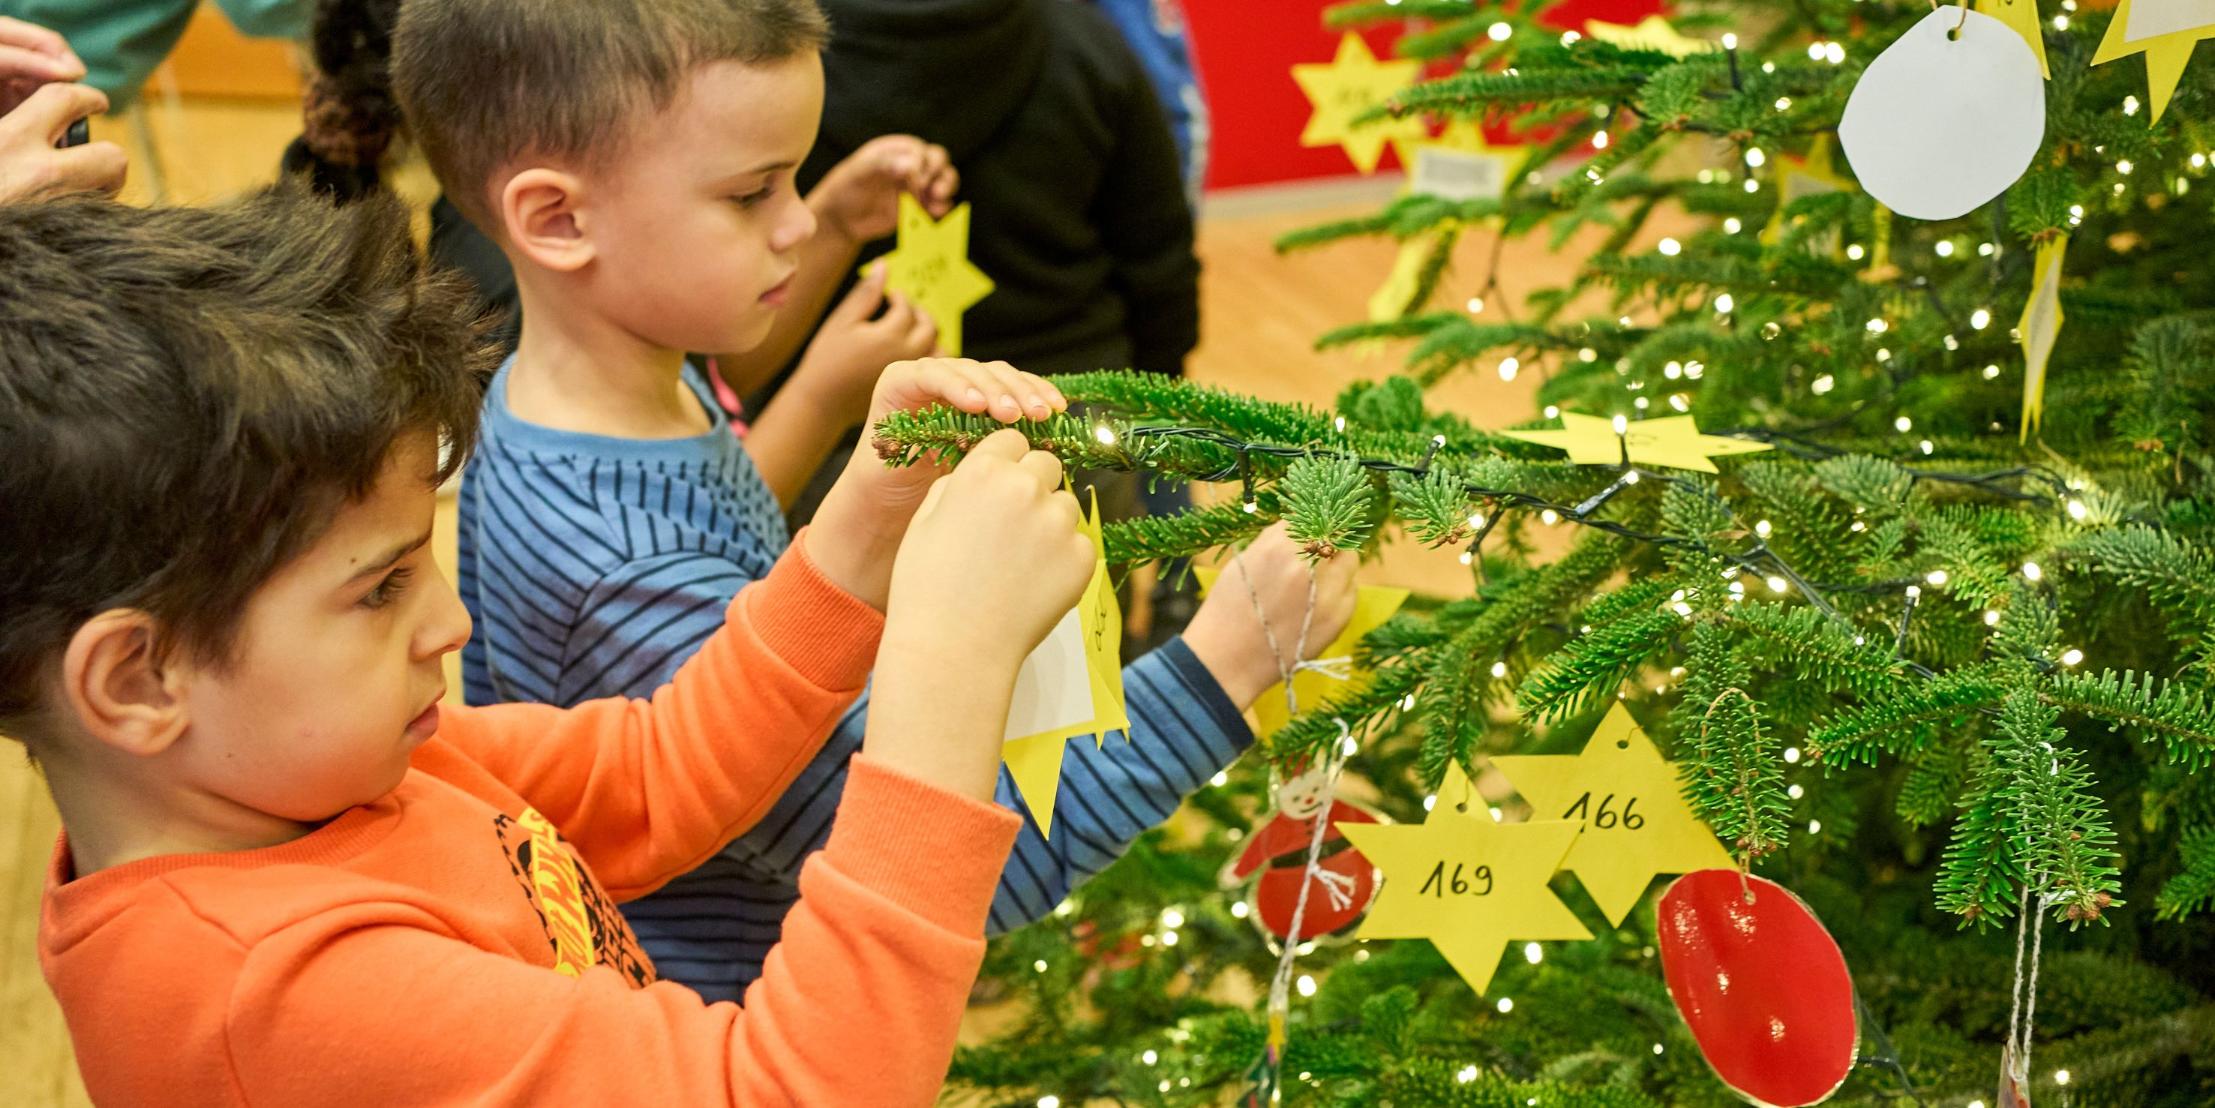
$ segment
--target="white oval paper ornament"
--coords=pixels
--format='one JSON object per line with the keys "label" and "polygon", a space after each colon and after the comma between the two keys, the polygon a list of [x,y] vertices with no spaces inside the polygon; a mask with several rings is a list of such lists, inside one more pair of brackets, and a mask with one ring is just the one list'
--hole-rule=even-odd
{"label": "white oval paper ornament", "polygon": [[2022,36],[1994,17],[1946,5],[1921,19],[1869,65],[1849,97],[1838,131],[1842,149],[1866,192],[1897,214],[1925,220],[1944,220],[1967,214],[2004,192],[2022,176],[2042,144],[2045,119],[2044,85],[2038,60]]}

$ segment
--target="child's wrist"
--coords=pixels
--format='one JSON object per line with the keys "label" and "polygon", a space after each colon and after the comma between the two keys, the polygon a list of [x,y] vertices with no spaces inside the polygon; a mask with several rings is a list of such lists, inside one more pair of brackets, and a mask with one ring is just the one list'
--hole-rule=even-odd
{"label": "child's wrist", "polygon": [[880,518],[849,490],[833,487],[807,530],[807,554],[820,571],[842,589],[880,611],[886,610],[891,568],[906,526],[906,515],[894,522]]}
{"label": "child's wrist", "polygon": [[1222,689],[1227,699],[1242,710],[1249,707],[1270,687],[1283,679],[1276,659],[1269,657],[1265,648],[1258,648],[1253,636],[1242,629],[1223,628],[1215,621],[1196,617],[1182,634],[1185,644]]}

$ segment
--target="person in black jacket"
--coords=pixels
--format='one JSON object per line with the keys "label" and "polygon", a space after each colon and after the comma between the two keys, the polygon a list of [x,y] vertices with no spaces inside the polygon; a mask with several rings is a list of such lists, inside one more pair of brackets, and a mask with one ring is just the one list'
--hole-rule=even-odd
{"label": "person in black jacket", "polygon": [[[797,177],[803,190],[874,135],[909,133],[946,148],[961,176],[961,198],[973,204],[969,256],[997,286],[964,317],[965,356],[1006,361],[1043,375],[1115,367],[1180,376],[1198,337],[1198,262],[1193,249],[1193,216],[1184,192],[1172,131],[1142,67],[1112,23],[1089,4],[1072,0],[822,0],[834,30],[825,58],[827,94],[821,136]],[[786,325],[733,376],[754,381],[788,362],[821,307],[795,304]],[[891,248],[888,241],[864,251],[864,260]]]}

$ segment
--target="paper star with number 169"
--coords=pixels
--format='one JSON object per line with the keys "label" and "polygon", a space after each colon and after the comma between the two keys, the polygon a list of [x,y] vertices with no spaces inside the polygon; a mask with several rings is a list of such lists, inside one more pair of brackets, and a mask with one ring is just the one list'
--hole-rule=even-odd
{"label": "paper star with number 169", "polygon": [[1578,833],[1579,825],[1568,820],[1505,824],[1463,813],[1442,795],[1422,825],[1338,824],[1338,829],[1386,875],[1381,891],[1357,935],[1362,938],[1427,938],[1478,994],[1484,993],[1510,941],[1591,938],[1590,932],[1547,885]]}

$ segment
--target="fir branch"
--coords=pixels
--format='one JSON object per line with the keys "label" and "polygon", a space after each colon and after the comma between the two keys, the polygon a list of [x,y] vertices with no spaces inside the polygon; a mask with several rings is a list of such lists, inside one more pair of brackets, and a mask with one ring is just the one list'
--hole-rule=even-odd
{"label": "fir branch", "polygon": [[2053,903],[2072,926],[2101,918],[2104,911],[2121,903],[2114,838],[2102,801],[2093,793],[2091,777],[2078,751],[2066,744],[2066,733],[2053,725],[2059,709],[2044,703],[2027,684],[2011,693],[2003,703],[1999,719],[2000,759],[2010,771],[2009,792],[2016,808],[2015,829],[2023,867],[2039,900]]}
{"label": "fir branch", "polygon": [[1234,502],[1190,510],[1173,515],[1145,516],[1104,524],[1103,537],[1107,561],[1119,565],[1189,557],[1195,553],[1244,542],[1278,519],[1279,497],[1271,490],[1256,495],[1255,512],[1246,511],[1243,504]]}
{"label": "fir branch", "polygon": [[1683,697],[1676,712],[1676,731],[1690,741],[1693,758],[1684,778],[1684,795],[1717,834],[1733,842],[1743,864],[1787,845],[1789,807],[1782,781],[1782,762],[1775,740],[1763,728],[1758,702],[1746,691],[1753,681],[1719,624],[1701,621],[1691,629]]}
{"label": "fir branch", "polygon": [[2158,739],[2163,744],[2168,760],[2196,772],[2206,769],[2215,757],[2215,707],[2202,692],[2174,681],[2163,682],[2140,672],[2106,670],[2097,675],[2064,671],[2052,674],[2041,690],[2043,698],[2055,708],[2084,714]]}
{"label": "fir branch", "polygon": [[1570,99],[1621,101],[1640,89],[1648,71],[1637,67],[1619,66],[1531,73],[1466,73],[1430,82],[1397,94],[1382,106],[1356,116],[1352,123],[1428,112],[1463,113],[1472,108]]}
{"label": "fir branch", "polygon": [[1384,508],[1371,475],[1357,460],[1349,457],[1312,456],[1296,460],[1287,471],[1282,486],[1287,502],[1290,537],[1301,544],[1311,558],[1326,559],[1342,551],[1359,550],[1374,532]]}
{"label": "fir branch", "polygon": [[2182,866],[2163,886],[2156,901],[2157,918],[2172,920],[2205,911],[2215,903],[2215,828],[2201,827],[2186,832],[2178,844]]}
{"label": "fir branch", "polygon": [[1664,606],[1674,583],[1664,578],[1632,584],[1585,609],[1581,621],[1591,629],[1574,637],[1525,678],[1516,696],[1525,717],[1550,722],[1575,714],[1614,694],[1623,682],[1656,655],[1671,648],[1675,634],[1683,629],[1686,618]]}

